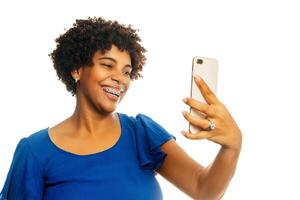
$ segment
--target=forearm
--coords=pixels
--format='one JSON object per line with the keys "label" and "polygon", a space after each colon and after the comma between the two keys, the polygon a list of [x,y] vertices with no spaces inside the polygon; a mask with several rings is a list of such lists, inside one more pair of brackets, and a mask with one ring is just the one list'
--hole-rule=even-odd
{"label": "forearm", "polygon": [[199,199],[204,200],[216,200],[221,198],[229,185],[230,181],[234,174],[238,160],[240,152],[240,148],[238,149],[233,149],[222,147],[219,151],[214,161],[207,167],[203,173],[199,174],[198,188],[199,188]]}

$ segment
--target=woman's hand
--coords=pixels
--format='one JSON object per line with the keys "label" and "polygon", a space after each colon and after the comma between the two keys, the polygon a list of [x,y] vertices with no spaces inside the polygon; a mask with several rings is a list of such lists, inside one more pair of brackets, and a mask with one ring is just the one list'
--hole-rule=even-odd
{"label": "woman's hand", "polygon": [[[207,116],[206,119],[190,115],[188,112],[184,111],[183,114],[186,120],[195,126],[202,130],[195,134],[193,134],[187,131],[182,131],[182,134],[186,137],[190,139],[207,139],[221,145],[223,147],[240,151],[241,147],[242,139],[242,135],[240,129],[227,109],[218,99],[214,93],[210,89],[203,79],[196,75],[195,74],[194,79],[202,94],[207,103],[207,104],[203,103],[191,98],[186,98],[183,100],[186,104],[199,111],[203,113]],[[209,120],[217,127],[212,130],[207,130],[210,126]]]}

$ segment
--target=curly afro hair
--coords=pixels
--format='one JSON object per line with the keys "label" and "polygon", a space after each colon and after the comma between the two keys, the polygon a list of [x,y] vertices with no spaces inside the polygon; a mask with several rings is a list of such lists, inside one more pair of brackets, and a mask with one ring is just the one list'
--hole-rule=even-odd
{"label": "curly afro hair", "polygon": [[127,26],[119,23],[116,21],[107,21],[102,18],[90,17],[86,19],[77,19],[71,28],[61,35],[56,40],[56,48],[53,52],[49,54],[52,60],[59,79],[66,85],[66,89],[74,96],[76,93],[76,83],[71,74],[72,71],[81,67],[89,66],[93,66],[92,59],[95,52],[100,51],[103,53],[111,49],[112,45],[117,46],[121,51],[125,50],[130,54],[132,69],[130,76],[131,80],[137,79],[142,76],[140,73],[142,70],[146,60],[145,53],[146,51],[144,47],[140,44],[141,40],[137,33],[138,30],[131,28],[131,25]]}

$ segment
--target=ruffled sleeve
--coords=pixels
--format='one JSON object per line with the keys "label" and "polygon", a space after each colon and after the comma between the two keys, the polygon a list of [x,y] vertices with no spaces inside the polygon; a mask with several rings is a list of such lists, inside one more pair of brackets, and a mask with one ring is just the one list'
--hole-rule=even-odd
{"label": "ruffled sleeve", "polygon": [[135,130],[137,143],[137,147],[139,158],[140,164],[143,169],[156,170],[160,168],[167,154],[161,150],[161,146],[166,142],[172,138],[176,140],[176,137],[167,132],[165,129],[149,117],[139,113],[136,117]]}
{"label": "ruffled sleeve", "polygon": [[26,200],[24,199],[38,200],[42,199],[43,192],[44,186],[43,179],[43,175],[40,164],[34,156],[31,151],[28,142],[26,138],[22,138],[19,142],[14,153],[13,159],[3,188],[0,195],[0,200]]}

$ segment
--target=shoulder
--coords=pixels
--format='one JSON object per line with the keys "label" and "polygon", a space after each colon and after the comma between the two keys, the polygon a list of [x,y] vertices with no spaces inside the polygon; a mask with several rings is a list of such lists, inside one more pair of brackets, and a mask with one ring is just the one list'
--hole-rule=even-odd
{"label": "shoulder", "polygon": [[162,151],[160,147],[165,143],[171,139],[176,139],[176,137],[171,134],[167,131],[159,124],[150,117],[144,114],[139,113],[135,116],[129,116],[121,113],[121,117],[134,127],[133,131],[137,149],[140,165],[144,169],[148,169],[155,170],[159,169],[163,162],[166,156],[166,154]]}
{"label": "shoulder", "polygon": [[48,138],[47,140],[48,134],[48,128],[43,128],[45,129],[42,129],[33,133],[26,137],[23,137],[19,142],[16,149],[17,152],[27,152],[27,154],[32,156],[41,161],[42,160],[44,155],[47,155],[48,150],[49,152]]}
{"label": "shoulder", "polygon": [[40,145],[45,139],[45,137],[47,133],[47,129],[42,129],[27,136],[20,139],[17,145],[17,147],[18,149],[23,148],[30,148],[28,147],[33,146]]}
{"label": "shoulder", "polygon": [[24,138],[23,139],[27,142],[29,146],[35,150],[40,148],[40,147],[44,146],[47,141],[48,133],[48,128],[43,128],[45,129],[42,129],[33,133],[28,136]]}
{"label": "shoulder", "polygon": [[43,160],[45,153],[45,148],[46,146],[43,137],[44,136],[47,129],[43,129],[28,136],[29,137],[24,137],[20,139],[15,149],[12,166],[18,166],[17,169],[24,167],[24,168],[29,166],[33,163],[35,163],[38,167],[40,169],[43,162]]}

